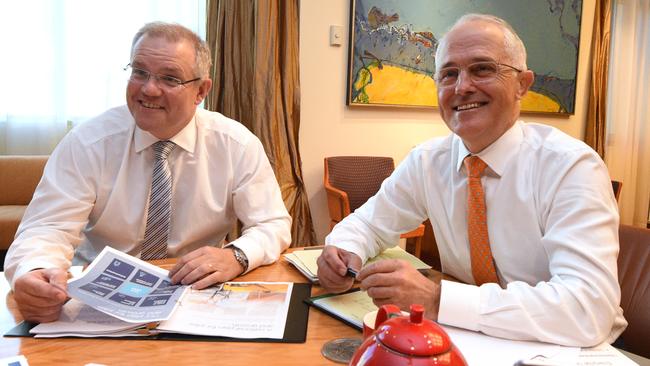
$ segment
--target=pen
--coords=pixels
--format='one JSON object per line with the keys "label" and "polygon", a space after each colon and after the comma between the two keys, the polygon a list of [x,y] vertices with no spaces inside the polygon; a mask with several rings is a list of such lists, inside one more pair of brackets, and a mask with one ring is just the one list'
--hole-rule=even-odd
{"label": "pen", "polygon": [[346,272],[345,276],[351,277],[356,279],[357,275],[358,275],[358,271],[353,269],[349,267],[348,266]]}

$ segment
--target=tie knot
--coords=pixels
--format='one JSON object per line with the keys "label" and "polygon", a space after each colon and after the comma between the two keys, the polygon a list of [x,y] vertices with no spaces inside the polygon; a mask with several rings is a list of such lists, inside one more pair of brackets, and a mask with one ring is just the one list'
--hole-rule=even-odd
{"label": "tie knot", "polygon": [[466,167],[467,171],[468,177],[473,178],[480,178],[484,171],[487,166],[487,164],[477,156],[469,156],[465,158],[464,163]]}
{"label": "tie knot", "polygon": [[166,140],[164,141],[159,141],[154,144],[153,149],[154,147],[154,151],[155,159],[158,160],[166,160],[173,149],[174,149],[175,145],[176,144],[171,141]]}

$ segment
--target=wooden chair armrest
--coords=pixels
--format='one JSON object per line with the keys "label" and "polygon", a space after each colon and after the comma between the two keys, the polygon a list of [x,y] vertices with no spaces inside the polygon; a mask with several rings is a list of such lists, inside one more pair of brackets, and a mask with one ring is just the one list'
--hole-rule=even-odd
{"label": "wooden chair armrest", "polygon": [[326,184],[325,188],[327,195],[328,207],[330,215],[331,220],[337,222],[341,221],[342,219],[350,213],[349,199],[347,193],[334,187],[330,185]]}

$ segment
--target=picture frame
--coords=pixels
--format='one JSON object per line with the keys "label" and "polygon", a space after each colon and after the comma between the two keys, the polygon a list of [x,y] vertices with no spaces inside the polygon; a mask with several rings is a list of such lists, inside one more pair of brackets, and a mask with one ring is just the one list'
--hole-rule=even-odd
{"label": "picture frame", "polygon": [[435,51],[438,41],[459,17],[467,13],[482,13],[495,15],[507,21],[519,35],[526,46],[528,68],[535,72],[535,80],[530,90],[522,101],[522,112],[568,115],[575,113],[576,85],[583,0],[552,1],[529,0],[350,0],[350,23],[348,59],[347,105],[353,107],[391,106],[396,107],[437,108],[437,93],[433,77],[435,70]]}

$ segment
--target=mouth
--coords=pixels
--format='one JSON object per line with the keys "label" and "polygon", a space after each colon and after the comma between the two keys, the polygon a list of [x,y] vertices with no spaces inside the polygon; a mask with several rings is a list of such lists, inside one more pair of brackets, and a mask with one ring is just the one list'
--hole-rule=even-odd
{"label": "mouth", "polygon": [[475,102],[471,103],[463,104],[453,107],[454,112],[455,111],[464,111],[476,109],[481,107],[487,104],[487,102]]}
{"label": "mouth", "polygon": [[140,105],[148,109],[163,109],[163,107],[157,104],[144,101],[140,101]]}

